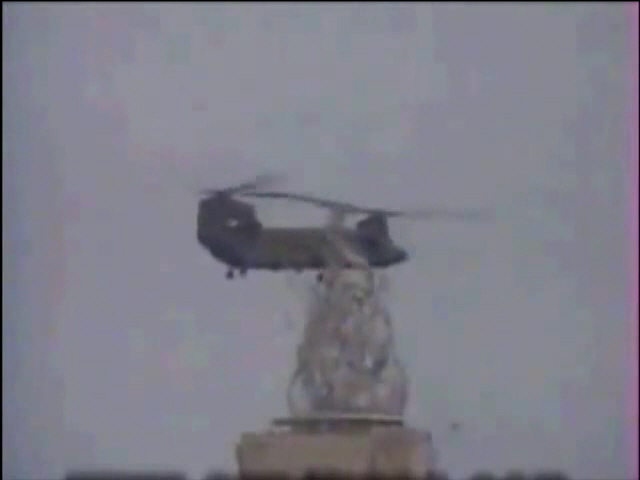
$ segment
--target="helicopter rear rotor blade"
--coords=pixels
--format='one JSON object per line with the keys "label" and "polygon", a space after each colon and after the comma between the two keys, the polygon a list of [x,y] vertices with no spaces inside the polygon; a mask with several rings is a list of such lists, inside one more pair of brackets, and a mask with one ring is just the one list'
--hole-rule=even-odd
{"label": "helicopter rear rotor blade", "polygon": [[394,210],[360,207],[353,204],[319,198],[310,195],[284,192],[263,191],[259,192],[248,192],[243,192],[243,195],[256,198],[282,199],[307,203],[323,208],[327,208],[344,216],[348,214],[377,214],[389,217],[402,217],[415,220],[435,220],[439,219],[468,220],[485,219],[490,217],[489,211],[464,209],[458,210],[442,208],[433,208],[417,210]]}
{"label": "helicopter rear rotor blade", "polygon": [[331,200],[315,197],[310,195],[284,192],[262,191],[260,192],[249,192],[243,193],[243,195],[258,198],[281,199],[306,203],[314,205],[321,208],[327,208],[334,211],[340,211],[343,215],[350,214],[370,214],[377,213],[389,216],[397,216],[404,215],[405,212],[382,209],[363,208],[350,203]]}
{"label": "helicopter rear rotor blade", "polygon": [[452,220],[457,221],[488,220],[492,218],[494,213],[489,209],[460,209],[438,208],[431,208],[427,209],[414,211],[410,210],[403,212],[397,216],[403,217],[414,220]]}
{"label": "helicopter rear rotor blade", "polygon": [[312,204],[318,207],[341,211],[345,213],[358,213],[361,209],[356,206],[347,203],[334,201],[311,196],[293,193],[283,192],[264,191],[262,192],[251,192],[243,193],[243,195],[258,198],[282,199]]}

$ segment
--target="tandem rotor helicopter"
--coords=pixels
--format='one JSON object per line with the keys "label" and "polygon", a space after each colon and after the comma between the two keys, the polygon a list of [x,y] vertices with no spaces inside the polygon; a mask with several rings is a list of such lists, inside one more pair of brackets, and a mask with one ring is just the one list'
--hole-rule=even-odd
{"label": "tandem rotor helicopter", "polygon": [[[405,249],[397,245],[389,234],[387,218],[400,217],[423,220],[445,218],[464,220],[478,218],[478,212],[431,209],[416,211],[402,211],[361,207],[346,203],[301,194],[263,190],[277,179],[275,175],[265,174],[247,182],[220,190],[207,189],[202,191],[197,210],[197,241],[216,259],[227,266],[226,279],[233,279],[236,271],[243,277],[249,270],[292,271],[318,270],[317,281],[322,281],[322,271],[332,266],[344,269],[365,268],[386,268],[408,260],[409,256]],[[257,217],[254,205],[236,198],[277,199],[306,203],[330,210],[329,222],[324,226],[280,227],[264,226]],[[354,227],[345,226],[346,215],[365,215]]]}

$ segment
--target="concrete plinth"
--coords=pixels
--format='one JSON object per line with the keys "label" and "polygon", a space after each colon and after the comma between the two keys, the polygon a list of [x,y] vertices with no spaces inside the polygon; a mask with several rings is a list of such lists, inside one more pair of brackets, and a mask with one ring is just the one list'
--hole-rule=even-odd
{"label": "concrete plinth", "polygon": [[386,475],[423,476],[435,467],[431,434],[403,426],[401,418],[396,417],[358,415],[317,416],[275,420],[271,429],[264,432],[243,434],[236,450],[240,475],[253,475],[276,474],[292,476],[301,476],[307,473],[323,473],[349,475],[365,475],[369,474]]}

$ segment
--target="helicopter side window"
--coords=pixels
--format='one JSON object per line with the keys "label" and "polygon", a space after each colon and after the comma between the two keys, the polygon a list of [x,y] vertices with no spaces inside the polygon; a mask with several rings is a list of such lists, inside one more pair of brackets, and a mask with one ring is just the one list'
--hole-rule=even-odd
{"label": "helicopter side window", "polygon": [[232,228],[236,228],[240,225],[240,221],[238,219],[231,217],[232,218],[228,218],[225,222],[225,227]]}
{"label": "helicopter side window", "polygon": [[224,220],[224,228],[231,232],[232,232],[247,236],[254,236],[258,234],[262,226],[260,222],[253,220],[245,220],[232,217]]}

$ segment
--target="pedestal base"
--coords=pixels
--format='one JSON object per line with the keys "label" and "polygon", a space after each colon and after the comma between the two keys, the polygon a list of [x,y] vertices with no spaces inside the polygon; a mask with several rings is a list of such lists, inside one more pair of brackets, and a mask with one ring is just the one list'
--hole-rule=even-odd
{"label": "pedestal base", "polygon": [[430,433],[402,426],[402,419],[398,417],[355,415],[318,415],[309,417],[296,417],[288,419],[278,419],[274,421],[274,429],[260,433],[244,433],[237,447],[236,452],[240,475],[277,475],[300,476],[310,473],[352,475],[398,475],[422,477],[434,468],[434,452]]}

